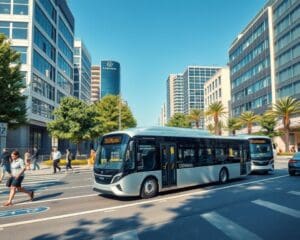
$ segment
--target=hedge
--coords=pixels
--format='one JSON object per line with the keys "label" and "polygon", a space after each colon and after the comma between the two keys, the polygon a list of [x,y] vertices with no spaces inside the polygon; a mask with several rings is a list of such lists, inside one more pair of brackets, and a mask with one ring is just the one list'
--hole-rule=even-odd
{"label": "hedge", "polygon": [[[72,165],[87,165],[88,163],[87,159],[81,160],[76,159],[71,161]],[[51,160],[45,160],[47,161],[43,161],[42,164],[44,164],[48,166],[52,166],[53,165],[53,161]],[[61,159],[59,164],[62,165],[66,165],[66,161],[65,159]]]}

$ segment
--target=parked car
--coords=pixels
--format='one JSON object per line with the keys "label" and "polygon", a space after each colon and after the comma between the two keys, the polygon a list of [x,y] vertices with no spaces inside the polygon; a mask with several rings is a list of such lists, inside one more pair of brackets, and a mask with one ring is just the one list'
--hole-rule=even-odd
{"label": "parked car", "polygon": [[289,159],[288,166],[288,170],[290,175],[293,176],[298,172],[300,173],[300,152],[296,152],[290,160]]}

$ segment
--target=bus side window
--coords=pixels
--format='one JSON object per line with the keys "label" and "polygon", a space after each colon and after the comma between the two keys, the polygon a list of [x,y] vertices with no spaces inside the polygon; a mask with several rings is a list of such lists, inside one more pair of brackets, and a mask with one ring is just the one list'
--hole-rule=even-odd
{"label": "bus side window", "polygon": [[141,143],[138,147],[137,158],[137,168],[138,170],[149,171],[153,170],[157,167],[156,160],[156,150],[155,145],[149,144],[145,144],[141,145]]}

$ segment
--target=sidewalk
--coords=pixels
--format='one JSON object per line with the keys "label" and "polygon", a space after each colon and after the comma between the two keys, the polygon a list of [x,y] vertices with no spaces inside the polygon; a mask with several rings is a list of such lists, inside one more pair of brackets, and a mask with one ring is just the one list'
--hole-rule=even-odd
{"label": "sidewalk", "polygon": [[[28,176],[41,175],[53,175],[53,168],[52,166],[48,166],[44,164],[39,164],[40,166],[40,170],[27,170],[25,174]],[[75,173],[86,172],[92,172],[92,168],[86,165],[74,165],[73,168],[73,172]],[[61,172],[58,171],[58,173],[66,173],[66,169],[64,165],[60,165],[61,169]],[[70,174],[72,171],[72,170],[69,170]]]}

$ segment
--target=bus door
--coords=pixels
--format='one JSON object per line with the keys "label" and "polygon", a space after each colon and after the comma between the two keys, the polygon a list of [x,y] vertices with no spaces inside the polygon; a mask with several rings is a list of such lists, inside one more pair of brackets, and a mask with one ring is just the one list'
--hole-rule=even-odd
{"label": "bus door", "polygon": [[240,175],[244,175],[247,174],[247,159],[248,157],[246,145],[240,145],[241,158],[240,165]]}
{"label": "bus door", "polygon": [[162,143],[160,146],[161,163],[162,169],[162,188],[167,187],[176,186],[177,184],[176,164],[176,145],[171,143]]}

